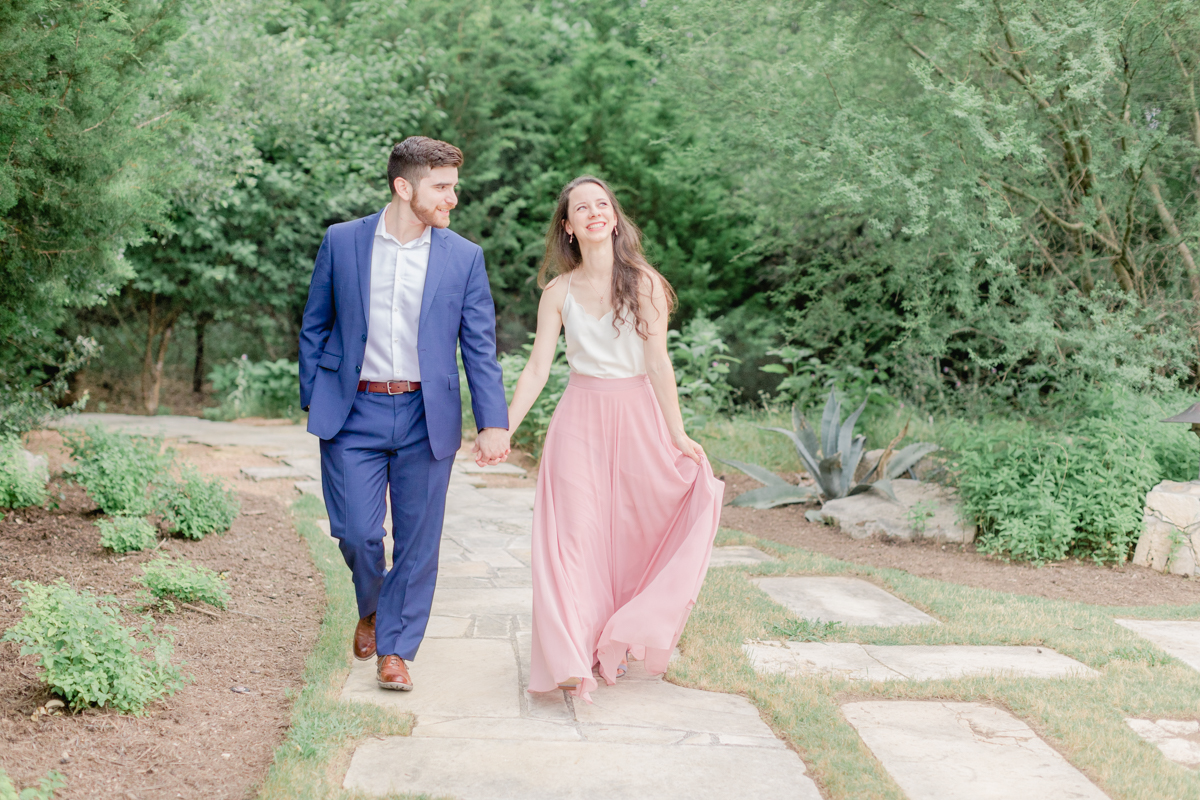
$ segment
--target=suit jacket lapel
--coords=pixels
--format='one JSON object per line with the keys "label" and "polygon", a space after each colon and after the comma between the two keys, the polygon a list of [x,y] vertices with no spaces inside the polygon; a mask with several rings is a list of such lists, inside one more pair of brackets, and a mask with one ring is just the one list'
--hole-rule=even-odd
{"label": "suit jacket lapel", "polygon": [[431,307],[433,298],[445,270],[448,253],[447,238],[443,230],[435,228],[431,231],[431,241],[429,258],[422,298],[419,325],[424,323]]}
{"label": "suit jacket lapel", "polygon": [[382,210],[373,215],[363,218],[355,233],[355,246],[358,278],[364,316],[364,323],[369,325],[370,313],[371,275],[371,260],[374,237]]}

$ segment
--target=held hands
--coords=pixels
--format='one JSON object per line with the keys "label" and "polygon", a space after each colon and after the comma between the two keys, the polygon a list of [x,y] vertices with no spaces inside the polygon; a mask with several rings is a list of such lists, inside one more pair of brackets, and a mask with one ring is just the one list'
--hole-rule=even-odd
{"label": "held hands", "polygon": [[511,451],[510,446],[509,431],[501,428],[485,428],[479,432],[471,450],[477,465],[482,466],[494,466],[504,461]]}
{"label": "held hands", "polygon": [[685,457],[689,458],[699,465],[704,456],[704,452],[701,446],[683,432],[672,435],[672,441],[675,447],[680,450]]}

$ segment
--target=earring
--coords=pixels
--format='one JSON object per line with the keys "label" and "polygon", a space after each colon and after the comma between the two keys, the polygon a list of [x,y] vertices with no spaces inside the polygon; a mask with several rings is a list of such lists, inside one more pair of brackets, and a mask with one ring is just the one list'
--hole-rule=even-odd
{"label": "earring", "polygon": [[573,234],[569,234],[569,243],[573,244]]}

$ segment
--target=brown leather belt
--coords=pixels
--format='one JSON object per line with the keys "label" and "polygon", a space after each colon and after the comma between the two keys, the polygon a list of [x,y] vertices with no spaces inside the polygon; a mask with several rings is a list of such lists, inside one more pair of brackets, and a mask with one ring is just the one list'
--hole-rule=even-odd
{"label": "brown leather belt", "polygon": [[421,388],[421,382],[402,381],[372,382],[363,380],[358,383],[358,391],[363,392],[378,393],[392,395],[407,393],[416,391]]}

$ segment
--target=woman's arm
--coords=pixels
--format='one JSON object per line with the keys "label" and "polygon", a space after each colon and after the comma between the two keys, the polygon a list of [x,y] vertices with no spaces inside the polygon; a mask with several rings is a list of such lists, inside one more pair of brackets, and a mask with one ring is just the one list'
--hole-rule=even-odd
{"label": "woman's arm", "polygon": [[518,380],[508,411],[509,430],[510,436],[514,434],[546,384],[556,351],[562,324],[561,310],[566,288],[557,277],[544,289],[539,305],[536,334],[532,352]]}
{"label": "woman's arm", "polygon": [[649,336],[645,343],[645,355],[647,372],[653,390],[668,427],[672,442],[687,457],[699,464],[703,456],[703,451],[700,445],[688,437],[685,431],[679,404],[675,374],[668,350],[668,303],[662,280],[657,276],[647,275],[643,282],[643,289],[639,298],[641,306],[646,312]]}

